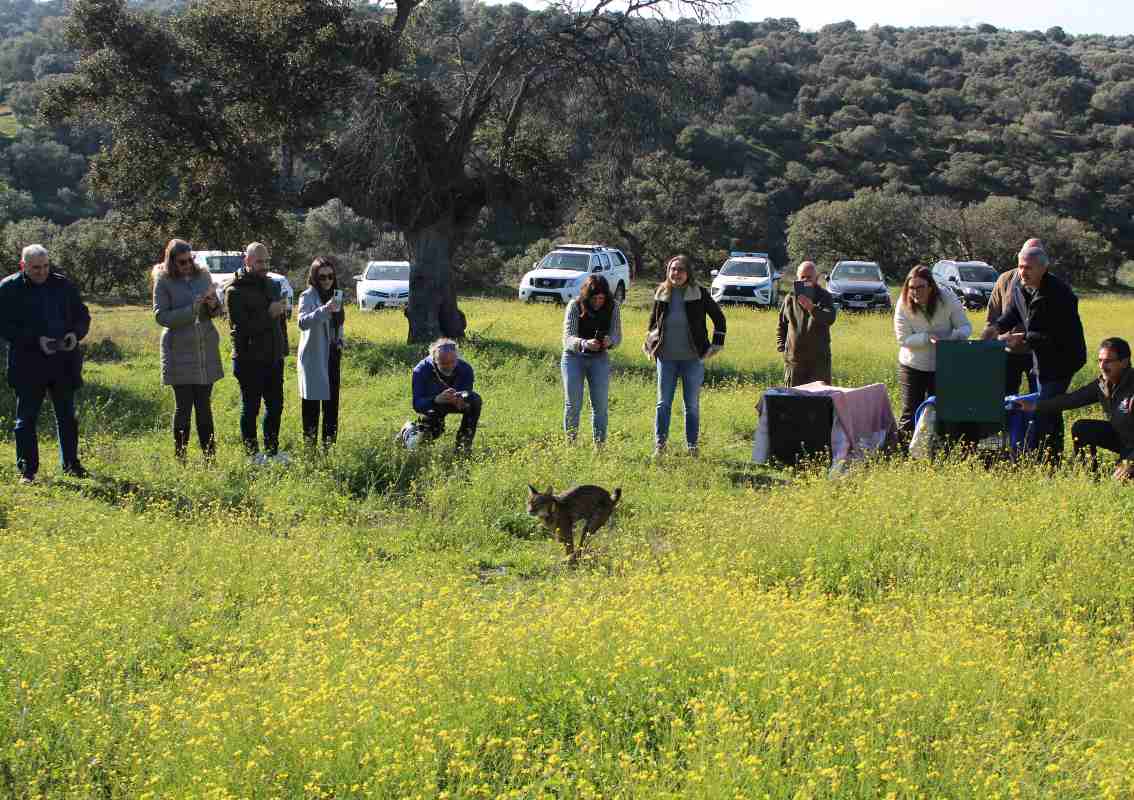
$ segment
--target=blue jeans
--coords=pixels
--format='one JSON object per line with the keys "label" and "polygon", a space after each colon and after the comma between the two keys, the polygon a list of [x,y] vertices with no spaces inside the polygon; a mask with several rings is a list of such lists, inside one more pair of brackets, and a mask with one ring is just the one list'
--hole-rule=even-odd
{"label": "blue jeans", "polygon": [[[1026,450],[1042,449],[1040,455],[1044,460],[1059,461],[1064,447],[1064,427],[1062,411],[1057,411],[1052,413],[1036,414],[1031,434],[1027,437]],[[1039,381],[1039,399],[1043,400],[1066,393],[1070,384],[1070,379],[1047,380],[1040,376]]]}
{"label": "blue jeans", "polygon": [[664,445],[668,438],[672,405],[679,377],[682,382],[686,442],[689,447],[697,446],[699,435],[699,396],[704,377],[704,365],[700,359],[677,360],[669,360],[657,359],[657,378],[658,396],[655,420],[655,444]]}
{"label": "blue jeans", "polygon": [[607,435],[609,376],[610,372],[609,357],[605,352],[594,355],[587,355],[566,351],[562,355],[561,366],[565,397],[563,427],[568,436],[574,439],[578,432],[582,407],[584,380],[588,386],[591,406],[593,439],[597,442],[604,442]]}
{"label": "blue jeans", "polygon": [[284,361],[270,362],[242,362],[238,359],[233,360],[233,372],[240,386],[241,400],[240,429],[247,453],[254,454],[259,450],[256,425],[262,402],[265,408],[263,423],[263,438],[264,450],[270,455],[275,455],[278,449],[283,402]]}
{"label": "blue jeans", "polygon": [[75,411],[74,388],[53,383],[48,385],[30,385],[17,387],[16,421],[14,427],[17,456],[17,466],[22,475],[35,476],[39,468],[39,457],[37,431],[37,422],[45,396],[50,392],[56,420],[59,451],[62,466],[67,467],[78,463],[78,425]]}

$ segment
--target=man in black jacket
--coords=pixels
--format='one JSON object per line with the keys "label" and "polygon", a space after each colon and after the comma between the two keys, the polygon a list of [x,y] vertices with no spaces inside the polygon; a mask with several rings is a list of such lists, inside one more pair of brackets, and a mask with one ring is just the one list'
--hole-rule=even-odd
{"label": "man in black jacket", "polygon": [[0,281],[0,339],[8,340],[7,379],[16,394],[15,435],[18,467],[22,483],[34,482],[39,466],[37,422],[44,398],[50,393],[56,419],[57,433],[63,472],[76,477],[88,475],[78,458],[78,430],[74,394],[81,385],[82,359],[78,344],[88,333],[91,319],[77,287],[61,274],[51,269],[47,249],[33,244],[23,249],[19,272]]}
{"label": "man in black jacket", "polygon": [[[1026,247],[1018,255],[1018,277],[1002,316],[994,324],[999,338],[1009,349],[1025,343],[1032,349],[1041,402],[1066,393],[1073,376],[1086,364],[1086,347],[1082,323],[1078,313],[1078,300],[1071,288],[1048,271],[1048,256],[1040,247]],[[1056,463],[1062,455],[1064,434],[1062,410],[1055,409],[1037,412],[1032,436],[1025,445],[1030,448],[1040,447],[1044,457]],[[1019,326],[1023,330],[1013,332]]]}
{"label": "man in black jacket", "polygon": [[[267,277],[271,258],[266,246],[257,242],[246,247],[244,264],[226,290],[226,305],[230,323],[233,349],[233,373],[240,385],[242,405],[240,420],[241,433],[247,451],[256,463],[261,464],[271,460],[286,463],[287,456],[278,452],[283,403],[284,360],[288,349],[286,326],[286,304],[276,283]],[[262,401],[264,406],[263,435],[264,453],[260,454],[256,425]]]}

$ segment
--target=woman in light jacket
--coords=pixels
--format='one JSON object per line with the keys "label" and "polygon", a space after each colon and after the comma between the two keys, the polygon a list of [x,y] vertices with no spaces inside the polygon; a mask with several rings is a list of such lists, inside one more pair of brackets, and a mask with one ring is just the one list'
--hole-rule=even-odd
{"label": "woman in light jacket", "polygon": [[311,263],[308,278],[309,288],[300,295],[298,313],[298,326],[301,332],[297,358],[299,394],[301,398],[303,435],[309,446],[315,446],[319,425],[320,410],[322,410],[322,442],[325,447],[336,441],[338,425],[341,360],[345,314],[341,305],[335,303],[335,293],[338,288],[336,264],[332,258],[320,256]]}
{"label": "woman in light jacket", "polygon": [[196,428],[200,446],[207,459],[215,454],[214,422],[211,407],[212,385],[223,376],[219,345],[219,335],[211,320],[223,313],[209,270],[197,265],[193,257],[191,245],[184,240],[172,239],[167,244],[163,261],[152,267],[153,303],[156,322],[163,327],[161,339],[161,371],[163,384],[172,386],[175,399],[173,426],[175,457],[184,462],[189,439],[192,414],[196,411]]}
{"label": "woman in light jacket", "polygon": [[902,408],[899,424],[900,432],[906,436],[912,435],[915,411],[927,397],[935,394],[936,345],[939,340],[967,340],[972,332],[971,324],[960,302],[951,290],[941,290],[928,267],[919,264],[908,273],[895,309],[894,322],[895,335],[899,344],[899,379]]}
{"label": "woman in light jacket", "polygon": [[619,306],[611,294],[607,280],[600,275],[592,275],[583,282],[579,296],[568,303],[563,324],[563,351],[561,365],[565,397],[563,428],[572,443],[577,437],[582,406],[584,380],[589,388],[592,417],[592,433],[595,446],[601,446],[607,435],[609,376],[610,370],[608,351],[618,346],[622,338]]}

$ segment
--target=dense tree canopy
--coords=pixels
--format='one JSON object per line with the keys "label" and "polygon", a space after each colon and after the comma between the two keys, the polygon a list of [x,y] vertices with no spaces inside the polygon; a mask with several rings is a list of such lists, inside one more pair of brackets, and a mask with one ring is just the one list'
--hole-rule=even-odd
{"label": "dense tree canopy", "polygon": [[[999,224],[1013,215],[1044,232],[1087,242],[1064,258],[1080,279],[1111,275],[1134,248],[1134,37],[1070,36],[1060,29],[1012,32],[993,28],[858,28],[848,21],[805,32],[790,18],[718,25],[599,14],[590,19],[551,9],[407,0],[388,6],[290,0],[145,1],[0,1],[0,89],[9,107],[0,119],[0,224],[40,218],[62,227],[93,219],[63,241],[98,247],[126,218],[156,238],[176,234],[226,249],[251,238],[269,238],[285,263],[297,268],[317,245],[353,253],[390,244],[388,230],[400,229],[415,260],[432,263],[418,296],[452,297],[449,275],[471,283],[531,264],[532,252],[557,237],[592,238],[623,247],[647,273],[672,249],[687,249],[708,263],[729,248],[768,249],[781,262],[814,239],[816,220],[829,220],[836,245],[808,253],[818,258],[847,250],[832,205],[849,200],[875,222],[855,234],[878,248],[853,255],[895,261],[938,256],[984,258],[1003,268],[1012,257],[1002,240],[1026,229]],[[440,304],[422,316],[428,333],[438,329]],[[332,219],[350,220],[342,237],[326,228]],[[965,236],[973,228],[995,227],[997,237]],[[935,247],[902,249],[902,235]],[[893,217],[913,202],[918,213]],[[924,228],[937,223],[948,237]]]}

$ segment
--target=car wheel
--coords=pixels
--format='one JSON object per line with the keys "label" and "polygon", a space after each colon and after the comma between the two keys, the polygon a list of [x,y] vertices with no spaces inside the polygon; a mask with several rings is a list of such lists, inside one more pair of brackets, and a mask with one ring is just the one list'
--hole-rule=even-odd
{"label": "car wheel", "polygon": [[615,293],[615,300],[620,304],[625,301],[626,293],[625,285],[620,281],[616,288]]}

